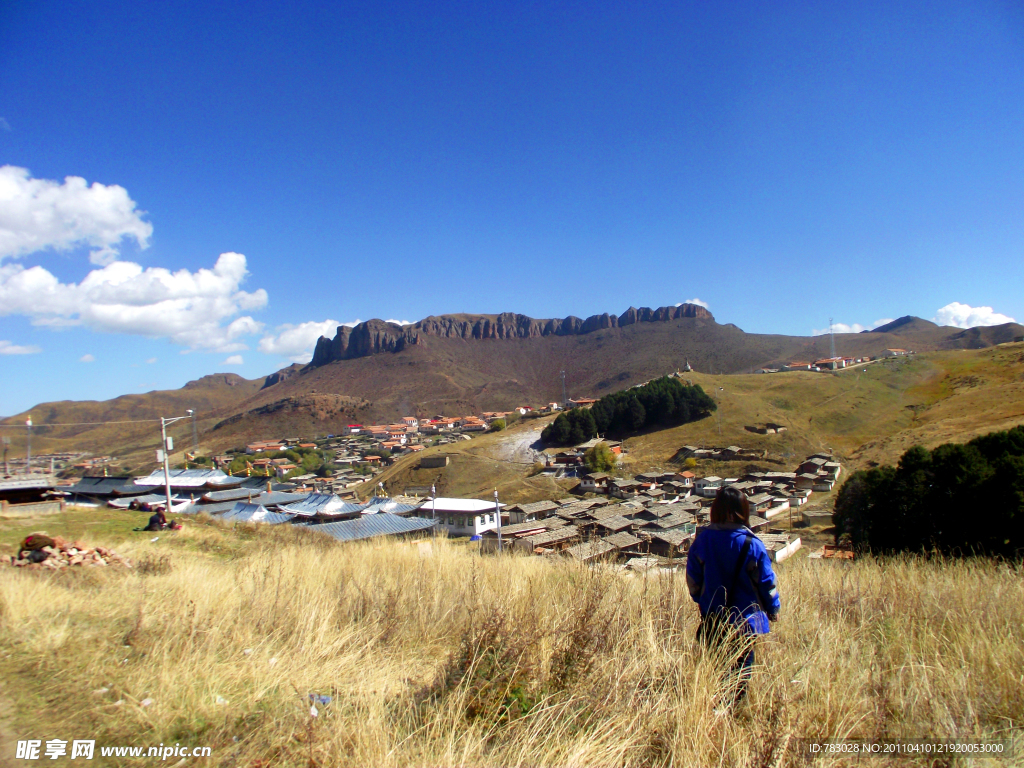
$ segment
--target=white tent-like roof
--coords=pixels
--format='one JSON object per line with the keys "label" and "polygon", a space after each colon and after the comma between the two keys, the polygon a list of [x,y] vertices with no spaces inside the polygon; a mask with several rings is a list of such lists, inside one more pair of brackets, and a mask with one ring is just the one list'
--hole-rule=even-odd
{"label": "white tent-like roof", "polygon": [[[428,499],[420,509],[424,512],[434,509],[438,513],[469,514],[477,514],[489,512],[495,510],[495,502],[490,500],[468,499],[438,497],[432,501]],[[505,507],[501,503],[499,507]]]}

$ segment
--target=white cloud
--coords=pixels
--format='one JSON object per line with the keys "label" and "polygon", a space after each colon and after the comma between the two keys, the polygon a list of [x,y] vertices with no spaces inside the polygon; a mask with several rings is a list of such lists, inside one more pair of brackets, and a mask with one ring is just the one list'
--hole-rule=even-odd
{"label": "white cloud", "polygon": [[147,359],[145,362],[148,364],[154,364],[159,360],[155,357],[154,357]]}
{"label": "white cloud", "polygon": [[0,355],[13,355],[36,354],[42,351],[38,346],[23,346],[14,344],[6,340],[0,340]]}
{"label": "white cloud", "polygon": [[153,229],[151,224],[141,219],[145,212],[139,211],[125,189],[118,185],[105,185],[95,182],[90,186],[82,177],[67,176],[62,183],[52,180],[31,178],[28,169],[8,165],[0,167],[0,261],[48,249],[63,251],[79,246],[93,247],[89,260],[104,267],[117,259],[122,240],[134,239],[140,248],[146,248]]}
{"label": "white cloud", "polygon": [[243,365],[244,363],[243,359],[241,355],[232,355],[222,362],[223,365],[227,365],[234,366]]}
{"label": "white cloud", "polygon": [[50,271],[38,266],[25,268],[18,264],[0,265],[0,315],[23,315],[31,318],[33,324],[54,327],[81,325],[97,331],[165,338],[193,350],[233,352],[247,348],[241,337],[261,332],[263,325],[249,316],[235,317],[244,311],[261,308],[267,304],[267,293],[262,288],[250,293],[238,289],[248,274],[245,255],[228,252],[220,255],[212,269],[170,271],[164,268],[145,268],[133,262],[116,262],[92,271],[79,283],[62,284]]}
{"label": "white cloud", "polygon": [[961,328],[970,328],[980,326],[988,326],[1016,322],[1014,318],[995,312],[991,306],[985,306],[975,307],[957,302],[953,302],[937,310],[933,322],[943,326],[951,326]]}
{"label": "white cloud", "polygon": [[[330,319],[321,322],[311,321],[299,324],[285,324],[277,327],[274,333],[264,336],[259,343],[259,350],[264,353],[282,356],[295,363],[308,363],[312,358],[317,340],[322,336],[333,339],[339,326],[352,328],[364,321],[359,319],[343,323]],[[412,321],[390,319],[383,321],[402,326],[414,324]]]}
{"label": "white cloud", "polygon": [[[850,324],[842,323],[833,323],[832,327],[832,331],[837,334],[860,333],[866,330],[872,330],[893,321],[893,318],[883,318],[876,320],[873,324],[864,325],[857,323]],[[812,336],[824,335],[829,333],[829,328],[821,329],[812,329]]]}
{"label": "white cloud", "polygon": [[85,363],[91,363],[95,361],[95,357],[91,354],[86,354],[81,357],[79,361]]}
{"label": "white cloud", "polygon": [[275,329],[275,334],[264,336],[259,343],[259,350],[264,353],[283,356],[295,363],[306,363],[311,360],[316,341],[322,336],[333,337],[340,323],[329,319],[322,322],[309,321],[298,325],[286,324]]}

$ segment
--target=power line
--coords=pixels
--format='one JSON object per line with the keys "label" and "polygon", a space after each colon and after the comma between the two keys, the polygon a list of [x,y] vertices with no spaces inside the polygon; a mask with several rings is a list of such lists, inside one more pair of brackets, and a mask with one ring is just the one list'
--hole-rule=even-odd
{"label": "power line", "polygon": [[[156,419],[134,420],[109,421],[97,422],[68,423],[36,424],[32,425],[37,429],[44,427],[67,426],[98,426],[110,424],[147,423],[153,423],[161,420],[157,417]],[[0,428],[24,428],[23,424],[4,424],[0,423]]]}

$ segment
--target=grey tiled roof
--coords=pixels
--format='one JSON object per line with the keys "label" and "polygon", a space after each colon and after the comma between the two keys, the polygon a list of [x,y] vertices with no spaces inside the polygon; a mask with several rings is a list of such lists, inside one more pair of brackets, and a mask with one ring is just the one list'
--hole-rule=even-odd
{"label": "grey tiled roof", "polygon": [[581,560],[586,560],[608,554],[615,551],[616,547],[602,540],[592,540],[572,546],[566,549],[565,552],[572,557]]}
{"label": "grey tiled roof", "polygon": [[623,549],[635,546],[641,543],[640,539],[625,531],[609,536],[603,537],[602,541],[607,543],[618,549]]}

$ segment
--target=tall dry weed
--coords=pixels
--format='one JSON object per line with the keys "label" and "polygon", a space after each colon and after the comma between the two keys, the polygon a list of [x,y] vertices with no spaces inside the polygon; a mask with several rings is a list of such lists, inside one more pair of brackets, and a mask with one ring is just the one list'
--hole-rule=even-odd
{"label": "tall dry weed", "polygon": [[[213,746],[215,765],[549,765],[553,766],[798,765],[803,760],[787,746],[797,737],[980,737],[1013,733],[1024,716],[1024,590],[1019,567],[983,561],[870,560],[839,564],[792,560],[779,567],[783,617],[760,643],[748,700],[734,716],[714,716],[729,659],[703,652],[695,645],[696,615],[680,573],[637,575],[539,558],[480,556],[463,545],[438,538],[425,557],[414,543],[386,541],[338,545],[298,528],[251,532],[237,541],[232,530],[200,525],[182,532],[183,548],[155,551],[142,544],[128,555],[160,566],[70,579],[0,570],[0,640],[7,651],[8,680],[34,690],[35,701],[48,706],[50,727],[95,733],[100,743],[187,743]],[[312,719],[309,693],[333,696]],[[105,688],[106,694],[66,695]]]}

